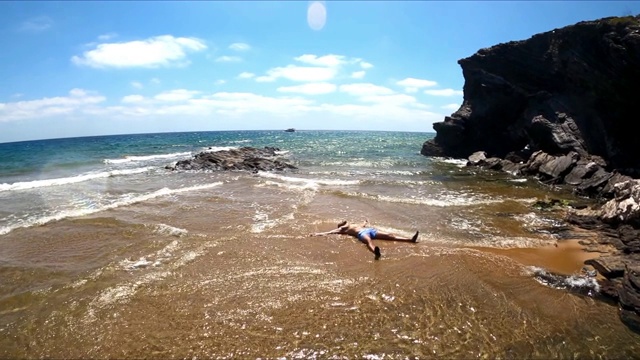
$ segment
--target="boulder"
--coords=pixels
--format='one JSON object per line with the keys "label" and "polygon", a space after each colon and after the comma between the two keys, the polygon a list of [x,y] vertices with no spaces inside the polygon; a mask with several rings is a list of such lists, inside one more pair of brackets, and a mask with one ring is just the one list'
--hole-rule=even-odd
{"label": "boulder", "polygon": [[593,266],[600,274],[609,279],[615,278],[622,277],[624,273],[626,264],[622,257],[613,255],[603,256],[593,259],[586,260],[585,263],[587,265]]}
{"label": "boulder", "polygon": [[619,292],[620,316],[623,322],[628,326],[636,331],[640,331],[640,266],[634,265],[636,266],[627,266],[622,284],[622,288]]}
{"label": "boulder", "polygon": [[615,198],[610,200],[602,206],[601,218],[604,222],[616,224],[622,223],[625,224],[632,224],[640,226],[640,180],[629,180],[613,185]]}
{"label": "boulder", "polygon": [[249,171],[253,172],[262,171],[280,171],[292,169],[296,169],[296,167],[277,158],[277,154],[278,148],[270,147],[266,147],[261,149],[249,147],[243,147],[238,149],[225,150],[209,152],[203,152],[196,154],[193,158],[178,161],[175,165],[165,167],[170,170],[228,170]]}
{"label": "boulder", "polygon": [[572,153],[552,159],[552,160],[542,164],[539,169],[539,172],[548,176],[553,179],[559,179],[564,177],[564,175],[568,174],[577,161],[577,154],[572,152]]}
{"label": "boulder", "polygon": [[478,151],[469,156],[468,161],[468,165],[477,165],[481,164],[485,159],[486,161],[486,152],[482,151]]}

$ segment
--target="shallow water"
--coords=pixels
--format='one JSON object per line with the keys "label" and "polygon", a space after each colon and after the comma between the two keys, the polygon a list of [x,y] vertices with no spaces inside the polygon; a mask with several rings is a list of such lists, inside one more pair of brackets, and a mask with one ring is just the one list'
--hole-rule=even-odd
{"label": "shallow water", "polygon": [[[323,145],[314,149],[291,148],[286,156],[301,168],[297,172],[280,174],[216,173],[162,173],[161,165],[148,172],[51,187],[9,191],[0,194],[31,200],[24,213],[25,219],[47,214],[60,220],[43,221],[43,225],[17,226],[5,217],[7,232],[0,238],[0,357],[107,358],[173,357],[274,358],[633,358],[640,352],[640,336],[628,330],[618,319],[616,307],[585,295],[547,286],[535,279],[534,268],[568,274],[579,273],[583,259],[579,251],[559,242],[547,229],[563,225],[561,212],[534,210],[533,201],[551,196],[572,200],[571,194],[507,176],[461,167],[459,162],[424,158],[398,145],[400,137],[382,136],[380,154],[395,149],[388,157],[350,152],[332,155]],[[379,262],[355,239],[340,236],[308,237],[308,233],[332,229],[339,220],[361,221],[366,217],[379,229],[407,236],[420,229],[419,244],[377,241],[384,255]],[[421,136],[413,136],[405,148],[419,151]],[[75,209],[72,216],[59,216],[61,210]],[[79,195],[99,201],[91,207]],[[34,215],[36,201],[42,205],[40,215]]]}

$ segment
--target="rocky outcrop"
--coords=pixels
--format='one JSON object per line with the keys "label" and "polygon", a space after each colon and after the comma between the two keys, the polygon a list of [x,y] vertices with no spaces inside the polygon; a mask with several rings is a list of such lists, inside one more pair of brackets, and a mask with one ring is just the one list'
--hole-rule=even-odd
{"label": "rocky outcrop", "polygon": [[533,176],[545,183],[572,186],[577,193],[599,199],[599,205],[590,209],[574,210],[568,217],[569,222],[598,232],[602,243],[614,245],[618,252],[589,262],[607,279],[601,284],[602,292],[620,303],[620,318],[631,328],[640,331],[640,180],[633,180],[640,177],[640,144],[634,130],[640,116],[636,109],[637,86],[640,82],[640,16],[627,16],[584,22],[536,35],[527,40],[496,45],[459,61],[465,79],[463,104],[457,111],[433,126],[437,133],[434,139],[425,142],[421,151],[422,155],[468,158],[468,164],[525,176]]}
{"label": "rocky outcrop", "polygon": [[296,169],[296,167],[280,160],[276,158],[278,149],[273,147],[266,147],[261,149],[249,147],[243,147],[238,149],[225,150],[210,152],[202,152],[194,155],[192,159],[188,159],[179,161],[174,165],[165,167],[170,170],[236,170],[256,172],[259,171],[281,171],[291,169]]}
{"label": "rocky outcrop", "polygon": [[459,61],[464,77],[464,100],[459,110],[433,126],[437,134],[435,138],[426,142],[422,149],[423,155],[465,158],[477,151],[486,151],[489,156],[504,158],[511,152],[525,151],[527,147],[532,153],[539,150],[552,155],[565,155],[573,151],[582,156],[589,154],[600,156],[606,163],[608,170],[617,169],[623,174],[632,175],[640,168],[640,144],[631,130],[638,115],[636,108],[637,86],[640,81],[640,17],[612,17],[578,24],[536,35],[527,40],[511,42],[480,50],[475,54]]}

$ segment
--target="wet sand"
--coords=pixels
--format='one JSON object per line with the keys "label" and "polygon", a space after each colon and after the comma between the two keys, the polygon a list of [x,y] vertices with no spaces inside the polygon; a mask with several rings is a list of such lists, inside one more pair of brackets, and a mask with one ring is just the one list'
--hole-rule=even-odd
{"label": "wet sand", "polygon": [[[0,239],[6,251],[1,274],[0,357],[13,358],[288,358],[553,358],[628,358],[640,351],[640,338],[621,323],[615,306],[538,283],[525,268],[531,265],[566,274],[579,272],[585,258],[598,254],[583,252],[577,241],[557,241],[524,227],[518,217],[495,214],[530,214],[526,206],[512,203],[480,205],[478,219],[459,229],[452,225],[475,218],[468,207],[441,207],[389,202],[333,191],[289,190],[267,184],[254,187],[252,177],[237,181],[199,193],[159,198],[86,217],[70,219],[12,232]],[[410,237],[417,227],[422,231],[418,244],[374,240],[382,250],[382,259],[377,262],[363,244],[348,236],[307,237],[310,232],[328,231],[341,219],[362,219],[366,216],[381,229]],[[521,244],[520,238],[551,246],[506,248],[471,246],[485,240],[515,239],[507,244]],[[476,225],[488,224],[481,233]]]}
{"label": "wet sand", "polygon": [[542,267],[552,272],[560,274],[569,275],[580,272],[584,266],[584,261],[598,257],[601,253],[587,252],[584,246],[579,244],[579,240],[559,240],[557,244],[544,246],[537,248],[513,248],[509,249],[491,248],[475,248],[481,251],[489,253],[508,257],[524,265]]}

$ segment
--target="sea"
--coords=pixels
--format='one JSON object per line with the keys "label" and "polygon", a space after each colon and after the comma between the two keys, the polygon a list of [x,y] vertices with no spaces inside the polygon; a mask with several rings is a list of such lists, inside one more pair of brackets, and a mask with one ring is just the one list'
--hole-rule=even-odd
{"label": "sea", "polygon": [[[583,260],[600,254],[582,250],[579,242],[594,236],[587,232],[566,232],[565,210],[535,206],[540,201],[559,198],[562,202],[583,201],[567,189],[549,186],[533,179],[466,166],[464,159],[422,157],[420,148],[434,133],[361,131],[230,131],[140,134],[55,139],[0,144],[0,358],[205,358],[228,359],[320,359],[491,358],[496,359],[547,358],[639,358],[640,334],[632,332],[619,320],[617,305],[598,299],[595,275],[583,269]],[[204,171],[173,171],[167,168],[198,153],[245,147],[278,147],[277,157],[298,169],[284,172]],[[354,238],[338,235],[310,237],[311,233],[329,231],[342,219],[358,225],[367,220],[379,230],[409,237],[419,230],[419,243],[373,240],[383,250],[380,261]]]}

